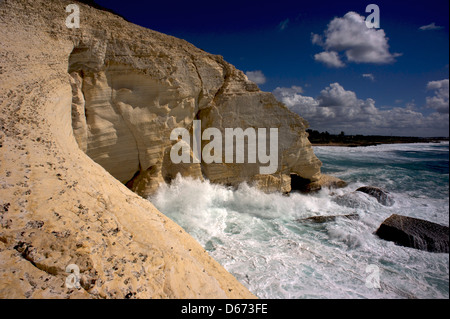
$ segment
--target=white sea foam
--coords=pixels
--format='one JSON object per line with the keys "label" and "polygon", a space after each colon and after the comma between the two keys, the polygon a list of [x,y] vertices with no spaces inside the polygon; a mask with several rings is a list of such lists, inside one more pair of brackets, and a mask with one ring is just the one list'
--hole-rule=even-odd
{"label": "white sea foam", "polygon": [[[323,190],[313,195],[293,194],[286,196],[279,194],[265,194],[254,188],[244,184],[236,190],[222,186],[178,176],[170,185],[163,185],[155,196],[150,199],[160,210],[183,227],[207,249],[211,255],[254,293],[261,298],[448,298],[449,272],[449,254],[436,254],[398,246],[378,238],[374,233],[381,222],[394,213],[426,219],[448,225],[448,198],[438,197],[433,198],[418,191],[407,190],[403,192],[397,181],[391,183],[395,205],[388,208],[369,196],[354,190],[369,180],[378,181],[362,167],[355,169],[340,164],[341,173],[356,177],[346,188],[337,190]],[[322,224],[305,223],[297,220],[319,215],[341,215],[355,213],[360,216],[359,221],[342,218]],[[357,157],[363,161],[366,154],[373,152],[368,148],[355,149],[353,155],[343,152],[342,148],[324,149],[316,151],[317,156],[335,156],[339,152],[348,158]],[[376,265],[379,269],[381,289],[369,288],[365,285],[368,274],[366,270],[368,265]],[[373,168],[386,175],[385,180],[397,178],[403,174],[395,168],[383,169]],[[373,153],[390,152],[394,150],[384,146]],[[448,191],[448,185],[433,185],[442,192]],[[379,158],[395,156],[391,154],[379,154]],[[402,150],[408,150],[408,146],[401,145]]]}

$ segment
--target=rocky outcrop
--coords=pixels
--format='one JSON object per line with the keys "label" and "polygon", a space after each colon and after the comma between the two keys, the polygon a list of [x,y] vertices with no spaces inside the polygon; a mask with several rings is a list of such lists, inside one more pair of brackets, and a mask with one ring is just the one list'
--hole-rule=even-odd
{"label": "rocky outcrop", "polygon": [[321,174],[318,180],[313,182],[308,179],[303,178],[297,175],[293,174],[291,177],[291,191],[298,191],[304,193],[311,193],[319,191],[323,188],[330,188],[328,189],[341,188],[346,187],[348,184],[344,181],[336,177],[324,174]]}
{"label": "rocky outcrop", "polygon": [[[59,30],[58,38],[69,38],[73,48],[64,52],[68,55],[68,71],[72,87],[72,121],[74,137],[83,151],[121,182],[127,184],[132,190],[145,197],[155,192],[161,183],[170,181],[177,173],[199,178],[206,178],[215,183],[236,186],[243,182],[251,182],[263,190],[289,192],[291,173],[310,182],[319,181],[321,163],[314,154],[305,129],[309,126],[301,117],[293,113],[275,99],[271,93],[263,92],[240,71],[228,63],[220,56],[209,54],[184,41],[133,25],[107,13],[97,14],[94,18],[86,8],[81,14],[81,29]],[[175,141],[170,141],[170,133],[175,128],[182,127],[192,131],[193,120],[200,120],[202,132],[207,128],[217,128],[225,138],[225,128],[256,128],[278,128],[278,154],[275,172],[269,175],[260,174],[261,163],[226,163],[223,153],[221,163],[197,163],[173,165],[167,156]],[[210,141],[201,141],[201,149]]]}
{"label": "rocky outcrop", "polygon": [[392,206],[395,202],[389,192],[380,188],[371,186],[365,186],[357,189],[356,191],[365,193],[375,198],[381,204],[387,206]]}
{"label": "rocky outcrop", "polygon": [[424,220],[410,217],[393,214],[381,224],[376,233],[382,239],[395,242],[398,245],[414,248],[431,252],[442,253],[449,253],[449,227]]}
{"label": "rocky outcrop", "polygon": [[[135,26],[114,15],[80,4],[81,29],[68,29],[65,24],[67,14],[64,8],[74,1],[10,0],[0,2],[0,199],[0,298],[255,298],[252,294],[218,263],[184,230],[157,210],[151,203],[129,190],[123,183],[133,181],[132,188],[138,188],[143,195],[177,170],[165,165],[163,158],[169,144],[165,135],[173,126],[185,126],[218,95],[226,78],[233,82],[232,75],[225,75],[222,59],[207,54],[183,41]],[[67,286],[69,265],[77,265],[80,273],[73,274],[81,288]],[[177,169],[187,174],[200,174],[200,167],[195,165]]]}
{"label": "rocky outcrop", "polygon": [[359,215],[355,213],[354,214],[338,215],[332,215],[314,216],[302,219],[298,219],[297,222],[304,222],[319,223],[323,223],[327,222],[334,221],[338,218],[343,218],[351,220],[357,220],[359,219]]}

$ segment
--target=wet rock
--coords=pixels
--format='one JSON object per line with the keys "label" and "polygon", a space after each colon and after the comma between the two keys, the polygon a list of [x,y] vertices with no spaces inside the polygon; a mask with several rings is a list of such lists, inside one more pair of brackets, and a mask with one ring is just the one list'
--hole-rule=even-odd
{"label": "wet rock", "polygon": [[313,182],[310,180],[301,177],[295,174],[291,174],[291,191],[298,191],[302,193],[313,193],[319,191],[323,188],[335,189],[340,188],[346,187],[348,184],[344,181],[336,177],[324,174],[320,176],[319,180]]}
{"label": "wet rock", "polygon": [[367,194],[377,199],[378,202],[383,205],[388,206],[392,206],[395,202],[389,192],[380,188],[371,186],[365,186],[357,189],[356,191],[362,192]]}
{"label": "wet rock", "polygon": [[339,205],[355,209],[358,209],[369,210],[372,205],[372,203],[367,201],[367,196],[361,192],[350,192],[352,193],[348,193],[334,197],[332,200]]}
{"label": "wet rock", "polygon": [[324,223],[326,222],[335,221],[337,217],[338,218],[345,218],[353,220],[355,220],[359,219],[359,215],[355,213],[356,214],[339,215],[319,216],[314,216],[303,219],[299,219],[296,221],[301,222]]}
{"label": "wet rock", "polygon": [[449,227],[434,223],[429,221],[395,214],[393,214],[381,224],[376,233],[381,239],[392,241],[398,245],[404,246],[426,251],[440,253],[449,253]]}

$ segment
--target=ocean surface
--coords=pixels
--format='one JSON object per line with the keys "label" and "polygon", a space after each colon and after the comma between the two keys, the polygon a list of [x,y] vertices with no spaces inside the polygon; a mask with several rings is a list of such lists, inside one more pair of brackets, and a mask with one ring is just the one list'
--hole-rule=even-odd
{"label": "ocean surface", "polygon": [[[380,224],[393,213],[424,219],[449,226],[449,143],[435,144],[399,144],[352,148],[344,147],[314,147],[315,153],[323,163],[322,172],[339,177],[350,183],[346,188],[334,190],[325,189],[315,194],[292,193],[289,197],[278,194],[265,194],[245,184],[235,191],[223,186],[177,177],[170,186],[164,186],[150,199],[157,208],[180,225],[197,240],[220,263],[253,293],[260,298],[435,298],[449,298],[449,254],[432,253],[404,247],[379,239],[374,233]],[[390,192],[395,202],[393,206],[388,207],[380,204],[372,197],[354,190],[365,185],[380,187]],[[361,217],[357,220],[341,218],[320,225],[297,220],[320,215],[340,215],[357,213]]]}

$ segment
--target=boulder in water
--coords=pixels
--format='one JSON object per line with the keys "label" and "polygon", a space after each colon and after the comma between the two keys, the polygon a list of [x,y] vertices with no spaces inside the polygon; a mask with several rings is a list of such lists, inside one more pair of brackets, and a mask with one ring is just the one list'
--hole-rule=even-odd
{"label": "boulder in water", "polygon": [[372,205],[372,203],[365,200],[367,195],[360,192],[350,192],[352,193],[348,193],[331,198],[334,202],[341,206],[350,207],[348,208],[358,209],[369,210]]}
{"label": "boulder in water", "polygon": [[380,188],[371,186],[365,186],[357,189],[356,191],[362,192],[367,194],[377,199],[378,202],[383,205],[388,206],[392,206],[394,203],[394,199],[393,201],[392,197],[389,192]]}
{"label": "boulder in water", "polygon": [[299,219],[296,221],[301,222],[308,222],[319,223],[323,223],[336,220],[336,218],[340,217],[350,219],[359,219],[359,215],[357,214],[349,214],[345,215],[339,215],[319,216],[314,216],[303,219]]}
{"label": "boulder in water", "polygon": [[381,224],[376,233],[382,239],[395,242],[398,245],[414,248],[431,252],[444,253],[449,253],[449,227],[438,224],[425,220],[393,214]]}
{"label": "boulder in water", "polygon": [[321,174],[320,178],[316,181],[312,181],[301,177],[296,174],[291,174],[291,191],[298,191],[304,193],[313,193],[319,191],[323,188],[333,189],[346,187],[348,184],[344,181],[336,177],[324,174]]}

